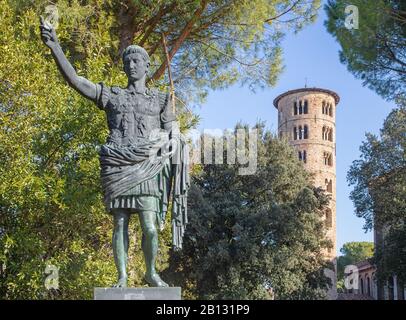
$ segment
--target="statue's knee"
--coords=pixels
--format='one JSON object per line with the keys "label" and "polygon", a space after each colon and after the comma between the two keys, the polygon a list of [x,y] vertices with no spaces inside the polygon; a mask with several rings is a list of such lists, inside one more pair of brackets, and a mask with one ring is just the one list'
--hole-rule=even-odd
{"label": "statue's knee", "polygon": [[147,239],[151,239],[157,236],[157,229],[154,227],[148,227],[146,228],[145,228],[143,232],[145,236]]}
{"label": "statue's knee", "polygon": [[118,229],[124,229],[124,226],[125,228],[127,222],[125,218],[124,217],[120,217],[115,219],[115,228]]}

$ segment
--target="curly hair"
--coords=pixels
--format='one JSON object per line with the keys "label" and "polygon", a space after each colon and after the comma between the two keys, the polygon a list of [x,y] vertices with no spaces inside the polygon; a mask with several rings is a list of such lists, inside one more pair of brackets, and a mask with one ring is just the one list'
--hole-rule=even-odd
{"label": "curly hair", "polygon": [[144,61],[148,63],[150,62],[150,58],[148,54],[145,49],[137,45],[130,45],[123,51],[122,56],[123,62],[124,62],[126,55],[127,57],[130,53],[131,54],[137,53],[141,55]]}

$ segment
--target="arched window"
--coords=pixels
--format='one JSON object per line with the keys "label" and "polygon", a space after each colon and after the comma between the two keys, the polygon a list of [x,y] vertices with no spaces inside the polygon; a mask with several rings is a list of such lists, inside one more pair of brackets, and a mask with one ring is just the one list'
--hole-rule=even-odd
{"label": "arched window", "polygon": [[328,152],[324,152],[323,156],[324,158],[324,165],[332,166],[333,164],[332,158],[332,154]]}
{"label": "arched window", "polygon": [[304,103],[304,108],[303,112],[304,114],[308,114],[308,100],[305,100]]}
{"label": "arched window", "polygon": [[306,157],[307,159],[307,154],[305,150],[303,151],[298,151],[298,154],[299,160],[304,162],[305,164],[307,160]]}
{"label": "arched window", "polygon": [[301,101],[299,101],[299,114],[302,114],[303,112],[303,102]]}
{"label": "arched window", "polygon": [[329,112],[329,116],[333,116],[333,106],[334,105],[330,104]]}
{"label": "arched window", "polygon": [[368,296],[371,296],[371,286],[370,279],[371,278],[367,277],[367,292]]}
{"label": "arched window", "polygon": [[308,139],[308,126],[306,125],[304,125],[304,129],[303,136],[304,139]]}
{"label": "arched window", "polygon": [[326,103],[324,100],[322,103],[322,114],[326,114]]}
{"label": "arched window", "polygon": [[294,103],[294,115],[297,115],[298,113],[298,108],[296,100]]}
{"label": "arched window", "polygon": [[362,278],[360,278],[360,288],[361,294],[364,294],[364,282]]}
{"label": "arched window", "polygon": [[302,140],[303,138],[303,131],[302,126],[299,126],[299,130],[298,128],[299,132],[299,140]]}
{"label": "arched window", "polygon": [[394,300],[394,277],[392,276],[390,276],[388,280],[388,300]]}
{"label": "arched window", "polygon": [[332,180],[325,179],[326,189],[327,192],[332,193],[333,188],[332,184]]}
{"label": "arched window", "polygon": [[332,228],[333,222],[332,212],[330,208],[328,208],[326,209],[325,220],[326,228]]}
{"label": "arched window", "polygon": [[322,138],[323,140],[327,140],[332,142],[333,140],[333,129],[325,126],[323,126],[322,131]]}
{"label": "arched window", "polygon": [[294,140],[297,140],[298,138],[298,136],[297,127],[294,127],[293,130]]}

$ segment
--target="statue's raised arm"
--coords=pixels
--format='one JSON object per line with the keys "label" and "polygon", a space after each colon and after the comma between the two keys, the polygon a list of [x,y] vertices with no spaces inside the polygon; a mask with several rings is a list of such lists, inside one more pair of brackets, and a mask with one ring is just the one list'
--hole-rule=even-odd
{"label": "statue's raised arm", "polygon": [[70,63],[63,52],[61,47],[58,41],[54,27],[51,24],[44,20],[42,16],[40,18],[40,27],[41,37],[45,45],[49,47],[61,73],[70,86],[76,90],[82,95],[87,98],[95,102],[97,98],[97,93],[96,84],[80,76],[78,76],[75,70]]}

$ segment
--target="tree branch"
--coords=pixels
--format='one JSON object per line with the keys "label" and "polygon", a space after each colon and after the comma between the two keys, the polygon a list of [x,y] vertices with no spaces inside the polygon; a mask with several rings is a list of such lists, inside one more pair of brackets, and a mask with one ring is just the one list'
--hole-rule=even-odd
{"label": "tree branch", "polygon": [[[183,30],[181,31],[180,35],[176,40],[173,45],[169,53],[169,61],[171,61],[173,57],[179,49],[180,47],[189,35],[196,21],[201,15],[205,9],[208,3],[208,0],[204,0],[201,5],[194,13],[192,17],[185,26]],[[157,80],[158,79],[164,74],[167,63],[165,59],[164,61],[158,69],[154,74],[151,79],[153,80]]]}
{"label": "tree branch", "polygon": [[301,1],[302,0],[297,0],[292,6],[285,11],[274,17],[269,18],[264,21],[266,23],[271,21],[276,20],[282,16],[288,13],[294,9]]}
{"label": "tree branch", "polygon": [[171,5],[167,6],[163,6],[161,7],[156,15],[147,21],[146,25],[150,26],[149,27],[148,30],[143,36],[139,43],[140,46],[143,46],[146,41],[152,33],[157,25],[160,21],[165,15],[173,10],[176,6],[176,2],[173,2]]}
{"label": "tree branch", "polygon": [[164,33],[162,33],[162,41],[165,53],[167,66],[168,68],[168,75],[170,84],[170,88],[172,103],[172,110],[175,115],[176,108],[175,110],[175,96],[174,83],[172,78],[170,62],[169,55],[167,48],[166,38]]}
{"label": "tree branch", "polygon": [[245,66],[252,67],[257,65],[263,61],[263,59],[261,59],[251,63],[247,63],[243,62],[235,57],[228,54],[220,50],[205,42],[201,40],[196,39],[192,41],[194,41],[198,42],[206,46],[231,59],[234,60],[240,64]]}

